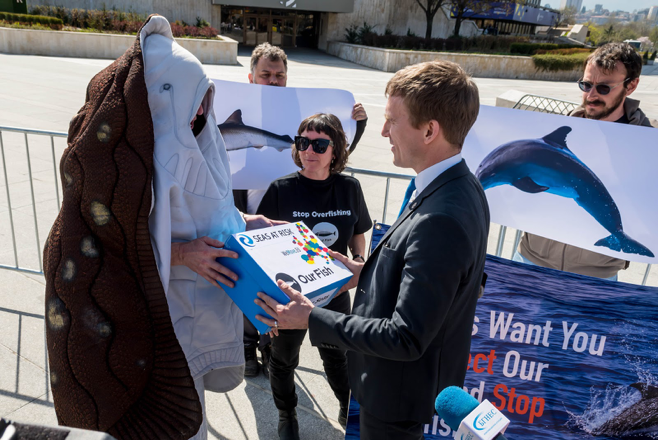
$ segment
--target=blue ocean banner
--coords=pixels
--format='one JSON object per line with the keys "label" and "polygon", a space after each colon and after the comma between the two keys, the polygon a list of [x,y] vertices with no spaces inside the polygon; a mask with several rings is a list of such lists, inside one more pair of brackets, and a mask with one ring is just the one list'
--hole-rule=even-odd
{"label": "blue ocean banner", "polygon": [[658,235],[654,232],[658,220],[658,205],[652,202],[658,192],[658,180],[654,176],[658,153],[654,128],[488,106],[481,106],[479,117],[466,138],[462,153],[471,170],[479,179],[485,189],[491,213],[491,221],[612,257],[647,263],[658,263]]}
{"label": "blue ocean banner", "polygon": [[[505,435],[509,439],[542,440],[547,438],[569,440],[598,439],[658,439],[658,288],[607,281],[523,264],[488,256],[486,267],[488,279],[484,295],[478,302],[472,334],[471,351],[464,389],[480,401],[487,399],[511,420]],[[437,439],[452,437],[454,432],[436,415],[434,421],[425,427],[425,439]],[[351,407],[346,439],[358,439],[358,406],[354,401]]]}

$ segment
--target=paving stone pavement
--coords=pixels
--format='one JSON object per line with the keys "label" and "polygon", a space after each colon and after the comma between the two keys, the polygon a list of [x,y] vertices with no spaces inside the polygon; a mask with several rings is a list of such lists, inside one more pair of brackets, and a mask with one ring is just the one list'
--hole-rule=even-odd
{"label": "paving stone pavement", "polygon": [[[55,425],[57,421],[49,392],[43,329],[44,301],[44,277],[0,269],[0,416],[23,422]],[[59,131],[66,131],[70,119],[84,103],[85,90],[90,78],[112,61],[104,60],[43,57],[0,54],[0,125]],[[16,228],[17,255],[21,266],[39,270],[39,253],[58,210],[53,163],[53,155],[57,164],[66,142],[56,138],[52,146],[49,138],[29,137],[30,159],[29,165],[35,178],[31,187],[28,177],[28,165],[22,136],[4,133],[2,138],[12,202],[12,219]],[[387,140],[379,135],[383,122],[384,86],[393,74],[362,67],[316,51],[289,50],[289,86],[342,88],[351,91],[367,110],[369,117],[367,130],[350,160],[353,167],[408,174],[410,170],[400,170],[393,166]],[[244,381],[237,389],[225,394],[206,393],[210,439],[276,439],[277,412],[273,404],[268,381],[262,376]],[[341,439],[345,434],[337,423],[338,404],[327,383],[319,356],[307,339],[303,345],[296,377],[299,399],[299,413],[302,439]],[[581,94],[574,83],[476,78],[483,104],[494,105],[496,97],[510,89],[577,102]],[[642,108],[651,118],[658,118],[658,66],[645,66],[639,87],[634,96],[642,101]],[[14,259],[5,182],[0,178],[0,264],[14,265]],[[360,176],[372,218],[383,219],[385,181],[379,178]],[[236,66],[206,66],[211,77],[236,81],[247,81],[250,52],[241,48]],[[389,204],[385,221],[393,221],[407,182],[391,181]],[[620,276],[622,281],[640,282],[646,266],[634,264]],[[508,231],[502,255],[509,256],[513,247],[514,231]],[[498,228],[493,224],[488,251],[494,252],[497,244]],[[34,211],[38,219],[39,244],[35,239]],[[658,275],[651,273],[648,284],[658,285]],[[37,202],[33,208],[32,192]]]}

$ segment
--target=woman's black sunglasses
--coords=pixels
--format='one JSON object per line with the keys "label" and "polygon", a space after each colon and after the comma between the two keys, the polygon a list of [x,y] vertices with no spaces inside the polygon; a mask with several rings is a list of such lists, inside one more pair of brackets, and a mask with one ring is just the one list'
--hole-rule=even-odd
{"label": "woman's black sunglasses", "polygon": [[626,78],[625,80],[619,83],[613,85],[603,84],[599,84],[595,85],[589,81],[579,80],[578,83],[579,87],[583,92],[588,93],[595,87],[598,94],[605,95],[609,94],[611,90],[626,82],[630,80],[630,78]]}
{"label": "woman's black sunglasses", "polygon": [[322,154],[326,152],[329,146],[333,146],[333,142],[329,140],[325,139],[316,139],[312,140],[306,137],[300,136],[295,136],[294,143],[295,141],[295,146],[298,151],[306,151],[310,145],[312,147],[313,151],[318,154]]}

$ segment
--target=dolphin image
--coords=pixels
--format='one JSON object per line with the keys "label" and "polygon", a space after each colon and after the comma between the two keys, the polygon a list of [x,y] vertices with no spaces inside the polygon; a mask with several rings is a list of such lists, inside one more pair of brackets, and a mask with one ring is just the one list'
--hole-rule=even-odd
{"label": "dolphin image", "polygon": [[608,420],[599,427],[593,430],[591,434],[598,435],[603,435],[615,437],[648,432],[658,431],[658,387],[642,383],[637,383],[629,385],[642,393],[642,399],[616,416]]}
{"label": "dolphin image", "polygon": [[279,152],[292,147],[293,139],[287,135],[278,135],[268,131],[245,125],[242,120],[242,111],[238,109],[230,115],[224,123],[217,125],[225,142],[227,151],[233,151],[248,148],[261,148],[265,146],[276,148]]}
{"label": "dolphin image", "polygon": [[475,174],[485,190],[502,185],[511,185],[520,190],[531,194],[545,192],[572,199],[608,231],[610,235],[597,241],[594,245],[607,247],[615,251],[653,257],[654,255],[648,248],[631,238],[624,232],[620,213],[618,207],[600,179],[567,147],[566,138],[571,131],[571,127],[563,126],[542,138],[513,141],[500,146],[490,153],[480,164]]}

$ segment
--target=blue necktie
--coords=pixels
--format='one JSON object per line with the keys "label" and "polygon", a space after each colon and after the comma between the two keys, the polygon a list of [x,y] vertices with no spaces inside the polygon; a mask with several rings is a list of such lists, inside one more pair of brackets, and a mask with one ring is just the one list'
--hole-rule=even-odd
{"label": "blue necktie", "polygon": [[415,183],[415,178],[412,178],[410,182],[408,187],[405,193],[404,197],[400,211],[398,215],[398,217],[402,214],[407,205],[408,204],[411,197],[416,188]]}

